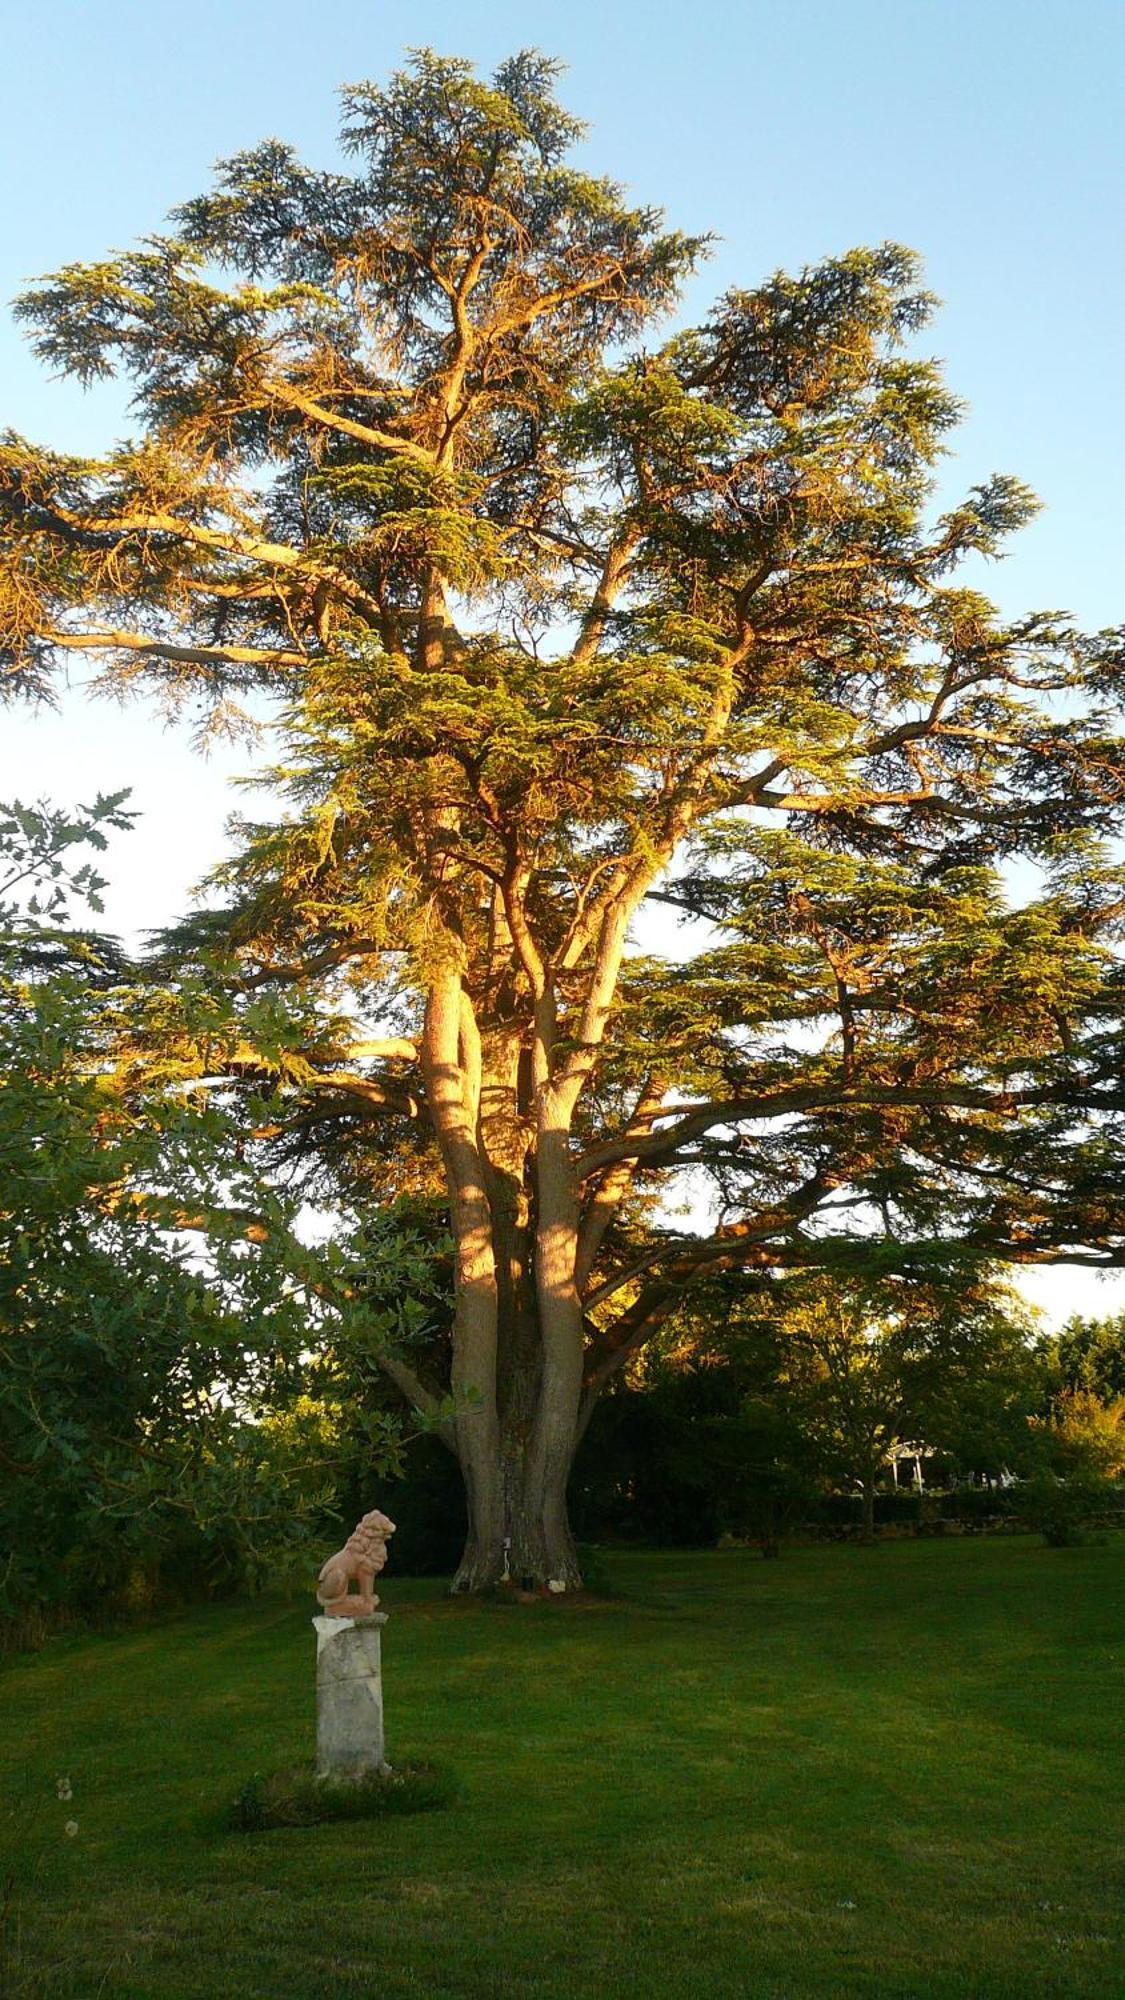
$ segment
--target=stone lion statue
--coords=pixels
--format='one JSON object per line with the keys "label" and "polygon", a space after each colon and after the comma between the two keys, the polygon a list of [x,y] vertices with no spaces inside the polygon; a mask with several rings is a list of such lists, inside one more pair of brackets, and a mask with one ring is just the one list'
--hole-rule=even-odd
{"label": "stone lion statue", "polygon": [[[320,1569],[316,1596],[326,1616],[359,1617],[375,1612],[380,1600],[372,1591],[373,1580],[387,1562],[387,1539],[395,1533],[395,1524],[379,1510],[372,1510],[363,1516],[341,1550],[331,1556]],[[358,1587],[354,1593],[348,1589],[353,1579]]]}

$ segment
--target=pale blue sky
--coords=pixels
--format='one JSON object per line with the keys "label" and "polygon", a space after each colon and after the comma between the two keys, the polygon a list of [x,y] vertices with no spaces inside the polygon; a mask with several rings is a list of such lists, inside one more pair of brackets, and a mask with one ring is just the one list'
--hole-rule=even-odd
{"label": "pale blue sky", "polygon": [[[412,0],[412,4],[144,0],[53,0],[45,9],[7,7],[3,41],[8,75],[0,155],[6,214],[0,237],[0,298],[65,261],[93,259],[159,226],[169,207],[204,187],[212,160],[273,133],[292,141],[315,164],[335,164],[336,90],[342,82],[385,75],[411,44],[469,56],[485,68],[531,42],[566,60],[565,101],[592,126],[583,163],[627,182],[638,198],[663,204],[673,224],[720,237],[687,305],[700,315],[714,291],[865,242],[895,237],[924,253],[930,285],[946,301],[930,341],[970,410],[942,485],[950,492],[997,470],[1016,472],[1039,492],[1046,510],[986,585],[1007,610],[1062,606],[1091,628],[1123,619],[1122,508],[1125,150],[1119,137],[1125,78],[1125,0],[648,0],[572,0],[565,6],[503,0]],[[112,921],[127,933],[170,917],[220,847],[227,773],[246,764],[239,750],[199,764],[183,738],[136,709],[125,715],[72,692],[60,717],[0,714],[0,795],[72,797],[131,783],[143,830],[115,844]],[[49,382],[6,316],[0,323],[0,422],[58,447],[95,450],[127,425],[119,395]],[[1062,1273],[1041,1282],[1068,1305],[1083,1281]]]}

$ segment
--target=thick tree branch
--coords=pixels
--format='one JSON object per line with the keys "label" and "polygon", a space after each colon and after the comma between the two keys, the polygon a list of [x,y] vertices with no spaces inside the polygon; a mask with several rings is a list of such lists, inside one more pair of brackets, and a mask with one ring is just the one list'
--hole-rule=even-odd
{"label": "thick tree branch", "polygon": [[445,1446],[456,1456],[456,1425],[446,1416],[439,1417],[445,1400],[434,1391],[425,1386],[415,1372],[398,1356],[385,1350],[376,1350],[374,1357],[379,1368],[399,1390],[409,1404],[429,1420],[434,1432]]}
{"label": "thick tree branch", "polygon": [[[627,1157],[609,1168],[597,1179],[588,1199],[579,1231],[576,1261],[576,1284],[584,1292],[605,1235],[633,1184],[637,1165],[635,1157]],[[640,1138],[648,1135],[659,1112],[664,1092],[664,1080],[650,1074],[643,1085],[627,1130],[627,1136]]]}
{"label": "thick tree branch", "polygon": [[583,668],[595,657],[604,635],[610,614],[628,575],[629,558],[640,537],[640,529],[629,524],[609,545],[598,582],[581,624],[579,635],[571,653],[572,668]]}
{"label": "thick tree branch", "polygon": [[825,1162],[807,1181],[770,1209],[721,1227],[712,1237],[683,1237],[656,1244],[599,1286],[585,1302],[588,1312],[654,1267],[671,1262],[666,1278],[687,1279],[703,1266],[725,1261],[740,1262],[748,1249],[777,1236],[791,1233],[795,1225],[811,1216],[840,1183],[841,1174]]}
{"label": "thick tree branch", "polygon": [[216,669],[227,666],[250,665],[266,668],[308,666],[308,656],[304,653],[280,648],[263,648],[224,644],[219,646],[176,643],[121,629],[88,631],[74,633],[55,629],[42,633],[45,643],[62,649],[84,651],[128,651],[139,656]]}
{"label": "thick tree branch", "polygon": [[[990,1113],[1009,1121],[1018,1110],[1070,1105],[1077,1111],[1125,1111],[1125,1090],[1112,1090],[1068,1080],[1065,1084],[991,1090],[955,1083],[920,1086],[896,1083],[865,1087],[862,1083],[797,1086],[770,1091],[751,1099],[733,1098],[692,1107],[670,1127],[658,1130],[636,1141],[624,1135],[595,1148],[576,1161],[576,1173],[583,1180],[628,1157],[646,1163],[672,1158],[682,1147],[716,1126],[771,1119],[817,1110],[837,1110],[905,1106],[933,1106]],[[664,1107],[660,1115],[672,1115],[679,1107]]]}
{"label": "thick tree branch", "polygon": [[301,391],[292,383],[263,379],[260,386],[265,395],[272,401],[295,410],[324,427],[393,455],[402,456],[427,467],[434,467],[435,458],[432,452],[412,439],[349,419]]}
{"label": "thick tree branch", "polygon": [[137,535],[165,536],[188,546],[273,569],[297,572],[309,581],[322,580],[378,618],[380,609],[377,599],[345,571],[307,550],[246,533],[235,527],[213,528],[163,509],[130,509],[118,514],[84,514],[56,503],[43,510],[45,522],[55,521],[71,535],[87,536],[94,545],[108,535],[124,540]]}

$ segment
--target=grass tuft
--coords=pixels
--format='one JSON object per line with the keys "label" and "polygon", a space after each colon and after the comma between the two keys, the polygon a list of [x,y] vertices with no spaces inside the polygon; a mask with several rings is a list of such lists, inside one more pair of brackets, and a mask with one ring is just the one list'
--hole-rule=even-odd
{"label": "grass tuft", "polygon": [[243,1785],[232,1804],[227,1823],[232,1831],[253,1833],[333,1822],[399,1816],[437,1810],[451,1804],[459,1792],[456,1778],[450,1769],[423,1762],[409,1762],[380,1773],[371,1773],[352,1781],[319,1779],[305,1766],[290,1767],[266,1776],[256,1774]]}

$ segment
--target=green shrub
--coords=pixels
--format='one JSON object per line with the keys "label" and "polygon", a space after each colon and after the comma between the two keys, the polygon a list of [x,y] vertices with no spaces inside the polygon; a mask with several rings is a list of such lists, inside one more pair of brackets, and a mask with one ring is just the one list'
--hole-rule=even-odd
{"label": "green shrub", "polygon": [[[859,1530],[862,1516],[862,1500],[858,1493],[829,1492],[816,1496],[809,1510],[809,1524],[831,1530]],[[875,1523],[877,1527],[892,1526],[916,1527],[922,1516],[922,1498],[917,1491],[887,1487],[876,1490],[874,1502]]]}
{"label": "green shrub", "polygon": [[962,1521],[971,1526],[980,1526],[998,1519],[1011,1517],[1017,1510],[1014,1487],[956,1486],[944,1499],[944,1509],[953,1519]]}
{"label": "green shrub", "polygon": [[1113,1507],[1114,1490],[1111,1482],[1091,1471],[1083,1471],[1061,1478],[1049,1470],[1042,1470],[1024,1481],[1018,1491],[1018,1512],[1027,1525],[1040,1532],[1051,1547],[1075,1546],[1086,1539],[1087,1532]]}

